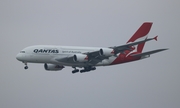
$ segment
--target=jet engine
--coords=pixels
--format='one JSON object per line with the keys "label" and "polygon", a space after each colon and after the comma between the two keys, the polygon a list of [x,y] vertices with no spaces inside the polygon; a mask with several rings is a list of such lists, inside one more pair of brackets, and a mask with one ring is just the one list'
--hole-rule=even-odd
{"label": "jet engine", "polygon": [[65,66],[53,64],[49,64],[45,63],[44,66],[45,70],[51,71],[55,71],[62,70],[64,67]]}
{"label": "jet engine", "polygon": [[88,60],[88,56],[84,54],[77,54],[73,56],[74,63],[75,62],[87,62]]}
{"label": "jet engine", "polygon": [[114,50],[110,48],[103,48],[99,50],[100,57],[101,56],[107,56],[108,57],[114,55]]}

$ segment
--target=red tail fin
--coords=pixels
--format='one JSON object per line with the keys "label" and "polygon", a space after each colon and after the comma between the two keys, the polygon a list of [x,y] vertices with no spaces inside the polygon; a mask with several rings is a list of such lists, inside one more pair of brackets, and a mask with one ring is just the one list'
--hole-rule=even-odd
{"label": "red tail fin", "polygon": [[[146,22],[141,25],[141,26],[130,39],[129,39],[127,43],[132,42],[144,40],[148,37],[148,34],[150,30],[153,23],[151,22]],[[137,52],[142,52],[143,48],[145,43],[140,43],[142,44],[139,44],[135,47],[137,47]]]}

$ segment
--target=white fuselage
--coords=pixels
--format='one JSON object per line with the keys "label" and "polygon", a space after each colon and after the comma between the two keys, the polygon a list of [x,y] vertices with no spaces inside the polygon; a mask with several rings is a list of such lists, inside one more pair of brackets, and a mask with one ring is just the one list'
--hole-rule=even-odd
{"label": "white fuselage", "polygon": [[[55,59],[61,59],[71,57],[76,54],[81,54],[89,52],[96,51],[104,47],[85,47],[67,46],[63,46],[45,45],[34,45],[36,46],[32,46],[25,48],[18,54],[16,58],[21,61],[23,62],[38,63],[47,63],[63,65],[67,66],[80,67],[86,66],[86,63],[84,62],[73,62],[75,63],[69,62],[60,62]],[[102,61],[97,63],[95,66],[100,66],[109,65],[117,58],[114,56],[112,56],[107,59],[102,60]]]}

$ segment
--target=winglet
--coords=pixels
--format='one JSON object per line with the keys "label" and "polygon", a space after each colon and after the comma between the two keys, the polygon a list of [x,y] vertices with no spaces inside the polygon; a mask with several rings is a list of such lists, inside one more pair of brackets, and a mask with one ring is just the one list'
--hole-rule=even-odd
{"label": "winglet", "polygon": [[157,42],[157,37],[159,36],[155,36],[154,38]]}

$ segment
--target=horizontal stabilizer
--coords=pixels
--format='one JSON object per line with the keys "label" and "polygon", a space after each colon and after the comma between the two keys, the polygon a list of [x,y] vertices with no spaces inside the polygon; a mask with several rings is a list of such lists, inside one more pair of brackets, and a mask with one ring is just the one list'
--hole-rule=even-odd
{"label": "horizontal stabilizer", "polygon": [[168,49],[158,49],[156,50],[150,51],[138,54],[133,54],[130,56],[139,57],[140,57],[153,54],[159,52],[166,50]]}

